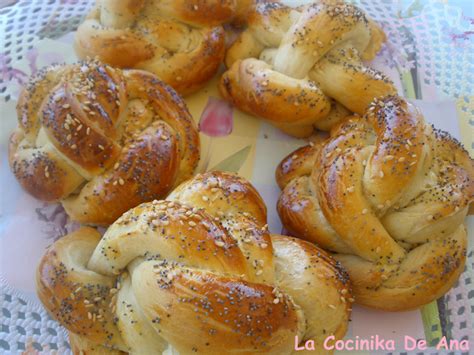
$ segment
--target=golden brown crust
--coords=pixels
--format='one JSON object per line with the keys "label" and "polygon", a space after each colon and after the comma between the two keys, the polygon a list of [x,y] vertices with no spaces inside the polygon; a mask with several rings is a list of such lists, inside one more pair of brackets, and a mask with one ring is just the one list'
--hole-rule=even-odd
{"label": "golden brown crust", "polygon": [[313,130],[313,124],[329,113],[330,101],[312,81],[294,79],[284,76],[275,71],[267,63],[251,58],[241,61],[236,61],[229,70],[224,73],[220,83],[220,91],[223,97],[245,112],[252,113],[268,120],[275,125],[292,135],[305,137],[311,134]]}
{"label": "golden brown crust", "polygon": [[218,354],[231,351],[244,354],[265,353],[273,354],[292,353],[296,335],[301,339],[318,339],[317,347],[322,349],[321,339],[333,334],[338,339],[345,335],[352,301],[350,285],[346,274],[331,257],[311,244],[288,237],[270,235],[266,225],[266,208],[256,190],[245,180],[233,174],[220,172],[210,172],[183,183],[168,200],[145,203],[127,212],[109,227],[102,239],[94,229],[83,228],[55,242],[41,260],[37,275],[37,289],[41,300],[52,316],[71,332],[72,348],[76,351],[122,351],[134,353],[158,353],[170,345],[181,353],[199,352]]}
{"label": "golden brown crust", "polygon": [[335,253],[334,257],[346,267],[351,277],[357,302],[371,307],[394,311],[419,307],[439,297],[451,287],[463,269],[466,250],[466,236],[463,220],[474,197],[474,163],[465,150],[450,136],[427,125],[417,109],[399,97],[389,96],[373,102],[365,117],[351,117],[332,128],[331,138],[313,147],[305,147],[284,159],[277,170],[276,178],[283,191],[278,203],[278,211],[285,227],[295,235],[314,242]]}
{"label": "golden brown crust", "polygon": [[[133,141],[122,150],[121,154],[115,161],[115,167],[98,176],[84,186],[78,194],[67,198],[62,201],[65,211],[76,220],[92,224],[103,224],[103,221],[113,221],[131,206],[135,206],[144,201],[148,201],[158,196],[165,196],[173,187],[177,181],[177,176],[179,168],[179,153],[177,140],[172,129],[163,122],[157,121],[141,132],[139,139]],[[165,141],[162,137],[169,137]]]}
{"label": "golden brown crust", "polygon": [[75,45],[76,52],[80,58],[97,57],[106,63],[121,68],[133,68],[151,71],[183,95],[197,90],[216,73],[225,53],[225,36],[222,24],[230,21],[236,16],[242,16],[249,6],[248,1],[239,1],[233,0],[219,1],[211,0],[192,2],[182,0],[176,1],[142,2],[99,0],[83,24],[80,25],[76,34]]}
{"label": "golden brown crust", "polygon": [[[318,349],[322,349],[328,333],[334,334],[336,339],[342,338],[346,332],[353,299],[348,275],[338,262],[334,260],[331,256],[311,243],[298,239],[285,236],[275,235],[271,237],[275,248],[277,279],[281,280],[280,285],[281,289],[289,294],[292,298],[302,309],[305,315],[306,331],[301,341],[313,340]],[[311,312],[317,303],[319,307],[319,312]],[[294,263],[297,259],[301,263]],[[314,293],[313,288],[319,291]]]}
{"label": "golden brown crust", "polygon": [[336,126],[336,125],[342,121],[347,117],[351,115],[351,112],[344,106],[338,102],[331,98],[331,107],[328,115],[321,119],[317,121],[314,125],[315,128],[322,131],[330,131],[332,127]]}
{"label": "golden brown crust", "polygon": [[[194,92],[205,84],[217,71],[223,59],[225,51],[225,44],[224,40],[225,34],[222,27],[216,27],[209,30],[201,30],[202,45],[185,53],[175,53],[172,58],[167,58],[164,54],[144,62],[135,65],[136,68],[154,72],[161,79],[170,85],[181,94],[184,95]],[[163,23],[157,33],[170,33],[170,25]],[[183,29],[177,29],[175,34],[178,39],[183,35]]]}
{"label": "golden brown crust", "polygon": [[92,343],[85,338],[75,334],[69,331],[69,342],[71,350],[74,355],[126,355],[127,353],[122,351],[105,347],[101,345]]}
{"label": "golden brown crust", "polygon": [[91,342],[102,344],[120,343],[120,335],[113,321],[113,316],[108,309],[113,295],[110,291],[116,283],[113,278],[98,274],[87,269],[87,263],[101,237],[95,229],[84,227],[59,240],[49,248],[40,262],[37,271],[37,293],[39,298],[51,315],[73,333],[87,337]]}
{"label": "golden brown crust", "polygon": [[97,344],[92,343],[86,338],[76,334],[69,332],[69,345],[71,346],[71,350],[74,355],[123,355],[127,354],[126,352],[114,349],[108,348],[104,346]]}
{"label": "golden brown crust", "polygon": [[231,21],[237,16],[242,16],[245,11],[245,9],[249,7],[251,1],[245,0],[210,0],[200,1],[178,0],[172,1],[161,1],[158,6],[162,16],[178,20],[196,26],[217,26]]}
{"label": "golden brown crust", "polygon": [[[80,186],[83,181],[83,177],[79,174],[63,159],[57,155],[51,146],[47,146],[40,149],[36,149],[30,146],[25,138],[25,132],[18,128],[11,134],[9,142],[9,164],[14,174],[17,178],[24,189],[36,198],[46,201],[56,201],[63,196],[66,196]],[[34,152],[33,160],[31,162],[31,156]]]}
{"label": "golden brown crust", "polygon": [[[141,264],[134,273],[141,273],[135,287],[147,292],[136,293],[138,301],[145,308],[146,316],[152,319],[157,318],[161,320],[154,328],[179,351],[184,353],[194,348],[199,352],[217,354],[234,349],[244,354],[252,354],[256,351],[268,353],[289,353],[294,345],[294,336],[301,326],[298,311],[292,300],[284,293],[278,298],[279,302],[275,302],[276,297],[273,291],[274,286],[261,283],[253,283],[243,279],[231,278],[201,270],[182,269],[176,272],[171,279],[167,277],[166,283],[159,282],[151,283],[146,281],[158,273],[169,275],[169,271],[164,267],[156,267],[157,263],[147,262]],[[151,293],[158,297],[147,297]],[[196,336],[189,336],[190,330]]]}
{"label": "golden brown crust", "polygon": [[95,61],[90,61],[68,66],[47,68],[31,81],[23,91],[18,104],[19,128],[10,136],[9,159],[11,168],[21,185],[36,198],[48,201],[62,201],[67,212],[74,220],[91,224],[110,224],[126,210],[142,202],[166,195],[173,187],[192,175],[199,159],[199,136],[193,120],[181,98],[169,87],[152,74],[137,70],[120,71]]}
{"label": "golden brown crust", "polygon": [[251,216],[262,225],[266,224],[266,220],[267,210],[265,205],[256,189],[243,178],[231,173],[218,171],[215,171],[204,174],[198,174],[193,179],[186,182],[177,187],[167,198],[167,200],[174,201],[180,201],[196,207],[206,208],[210,207],[210,212],[215,218],[221,215],[219,211],[236,214],[241,213],[249,214]]}
{"label": "golden brown crust", "polygon": [[396,93],[396,89],[392,81],[382,73],[365,66],[359,61],[352,62],[347,59],[351,56],[359,56],[353,49],[339,49],[331,52],[315,65],[309,74],[310,79],[314,80],[325,94],[335,99],[346,108],[355,113],[363,115],[373,99]]}
{"label": "golden brown crust", "polygon": [[310,136],[314,126],[320,129],[329,130],[344,114],[339,110],[333,117],[329,117],[331,103],[329,97],[335,100],[352,112],[363,114],[372,99],[396,92],[392,82],[378,72],[363,65],[362,59],[371,59],[379,50],[385,38],[382,29],[355,6],[341,1],[322,1],[292,9],[277,2],[265,2],[256,6],[249,16],[248,27],[227,51],[225,62],[229,70],[222,75],[220,90],[224,98],[228,100],[244,111],[266,119],[289,134],[298,137]]}

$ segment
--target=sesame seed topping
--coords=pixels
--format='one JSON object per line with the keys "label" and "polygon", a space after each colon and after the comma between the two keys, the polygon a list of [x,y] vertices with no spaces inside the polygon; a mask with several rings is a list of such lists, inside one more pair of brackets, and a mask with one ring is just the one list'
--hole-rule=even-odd
{"label": "sesame seed topping", "polygon": [[218,247],[224,247],[225,245],[226,244],[222,241],[216,240],[215,243]]}

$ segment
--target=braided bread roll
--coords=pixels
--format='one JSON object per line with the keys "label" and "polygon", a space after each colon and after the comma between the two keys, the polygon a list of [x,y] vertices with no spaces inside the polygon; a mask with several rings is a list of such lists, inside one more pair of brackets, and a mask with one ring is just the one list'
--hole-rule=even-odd
{"label": "braided bread roll", "polygon": [[97,0],[96,4],[83,23],[78,28],[75,39],[76,54],[83,59],[87,57],[97,57],[106,63],[117,67],[142,69],[152,72],[165,82],[182,94],[188,94],[198,89],[215,74],[225,55],[225,34],[221,24],[244,14],[248,7],[249,0],[231,0],[219,1],[215,0],[177,1],[154,0],[150,1],[138,0]]}
{"label": "braided bread roll", "polygon": [[194,352],[209,354],[239,353],[244,354],[266,353],[273,354],[292,353],[296,335],[301,342],[312,338],[320,349],[325,338],[334,334],[337,340],[345,335],[352,302],[350,288],[345,272],[326,253],[307,242],[289,237],[269,234],[266,224],[266,207],[255,189],[244,179],[228,173],[214,172],[197,176],[179,186],[166,200],[145,203],[127,212],[108,228],[103,238],[92,228],[83,228],[55,242],[42,258],[37,271],[37,293],[50,314],[71,332],[72,348],[77,352],[100,348],[135,353],[154,354],[164,350],[170,345],[182,355]]}
{"label": "braided bread roll", "polygon": [[406,310],[422,306],[441,296],[451,288],[464,268],[467,239],[463,221],[474,198],[474,162],[460,144],[448,134],[437,130],[425,123],[419,111],[400,97],[388,96],[373,103],[364,117],[350,117],[334,128],[328,140],[316,145],[303,147],[283,160],[276,171],[277,181],[283,191],[278,202],[278,211],[283,223],[292,234],[313,242],[334,253],[334,257],[346,267],[353,283],[356,302],[371,307],[392,311]]}
{"label": "braided bread roll", "polygon": [[24,189],[35,197],[45,201],[61,201],[71,219],[90,224],[110,224],[124,212],[140,203],[164,196],[175,186],[192,175],[199,161],[199,136],[194,122],[183,101],[173,90],[150,73],[136,70],[118,70],[96,61],[89,61],[72,65],[54,66],[45,69],[33,78],[20,95],[17,108],[19,127],[11,136],[9,154],[10,166],[15,176]]}
{"label": "braided bread roll", "polygon": [[385,40],[385,35],[380,27],[355,6],[341,1],[325,0],[296,8],[292,8],[275,2],[260,3],[249,16],[248,27],[228,50],[225,58],[228,69],[221,78],[220,89],[222,96],[245,112],[264,118],[287,133],[299,137],[311,136],[314,124],[318,129],[327,129],[338,121],[329,115],[331,108],[330,97],[352,112],[362,114],[374,98],[397,92],[392,82],[382,74],[365,66],[361,61],[373,59]]}

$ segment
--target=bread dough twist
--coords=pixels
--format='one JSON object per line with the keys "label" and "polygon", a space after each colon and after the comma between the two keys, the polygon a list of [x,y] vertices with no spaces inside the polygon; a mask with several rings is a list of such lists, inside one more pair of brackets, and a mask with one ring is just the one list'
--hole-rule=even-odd
{"label": "bread dough twist", "polygon": [[334,334],[337,340],[345,335],[351,305],[351,291],[345,272],[324,252],[307,242],[279,235],[270,235],[266,225],[266,207],[255,189],[245,180],[230,173],[214,172],[200,175],[182,184],[164,201],[155,201],[143,204],[127,212],[110,227],[102,238],[93,228],[83,228],[57,241],[42,258],[37,275],[37,288],[40,299],[51,314],[72,333],[72,347],[78,352],[100,347],[134,353],[154,354],[164,350],[169,344],[181,354],[198,353],[212,354],[235,353],[249,354],[262,353],[289,354],[294,350],[296,336],[302,341],[313,339],[322,353],[322,343],[327,336]]}
{"label": "bread dough twist", "polygon": [[474,196],[474,163],[462,146],[448,134],[437,130],[426,123],[418,110],[400,97],[388,96],[373,103],[364,117],[350,117],[334,128],[329,139],[316,145],[303,147],[284,159],[277,170],[277,180],[283,191],[278,203],[278,211],[285,227],[295,235],[314,242],[334,253],[334,257],[346,267],[353,283],[356,302],[367,306],[388,310],[403,310],[419,307],[439,297],[452,287],[464,267],[467,238],[463,222]]}
{"label": "bread dough twist", "polygon": [[362,114],[374,98],[396,92],[392,82],[382,74],[365,66],[361,60],[372,60],[386,39],[382,29],[356,6],[339,1],[326,0],[295,8],[272,2],[260,4],[249,16],[248,27],[230,48],[226,55],[226,64],[229,69],[222,77],[220,87],[222,95],[242,110],[261,117],[280,128],[289,134],[300,137],[310,136],[314,125],[320,129],[328,129],[340,119],[329,114],[331,109],[331,98],[352,112]]}
{"label": "bread dough twist", "polygon": [[114,69],[97,61],[88,61],[72,65],[56,66],[46,68],[34,77],[22,92],[17,107],[20,127],[11,135],[9,157],[12,170],[20,184],[36,198],[47,201],[61,201],[71,219],[90,224],[110,224],[124,212],[142,202],[164,196],[175,186],[192,175],[199,161],[199,138],[196,126],[182,99],[169,87],[152,74],[143,71]]}
{"label": "bread dough twist", "polygon": [[196,91],[215,74],[225,55],[225,34],[222,24],[244,14],[248,7],[248,0],[196,0],[190,1],[176,0],[97,0],[96,4],[83,23],[78,28],[75,39],[75,49],[80,58],[97,57],[104,62],[117,67],[142,69],[152,72],[183,95]]}

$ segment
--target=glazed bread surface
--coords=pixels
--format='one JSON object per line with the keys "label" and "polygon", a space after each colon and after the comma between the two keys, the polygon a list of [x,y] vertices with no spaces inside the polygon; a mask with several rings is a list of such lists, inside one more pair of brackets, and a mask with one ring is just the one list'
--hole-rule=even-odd
{"label": "glazed bread surface", "polygon": [[181,185],[165,200],[148,202],[130,210],[111,225],[102,238],[95,229],[84,227],[54,243],[42,258],[37,271],[37,292],[44,305],[53,317],[70,331],[72,347],[75,353],[97,351],[154,354],[165,350],[169,345],[181,354],[199,353],[210,354],[236,353],[247,354],[263,353],[274,354],[289,354],[294,350],[296,335],[301,343],[312,338],[321,353],[323,340],[331,334],[340,340],[346,332],[352,299],[350,285],[346,274],[330,256],[310,243],[297,239],[269,233],[266,224],[266,207],[255,189],[244,179],[229,173],[213,172],[197,176]]}
{"label": "glazed bread surface", "polygon": [[85,20],[78,28],[75,39],[76,54],[82,59],[97,57],[106,63],[117,67],[141,69],[152,72],[183,95],[195,91],[214,75],[224,58],[225,50],[225,34],[222,24],[244,16],[249,6],[249,0],[229,0],[221,1],[213,0],[183,1],[155,0],[151,1],[139,0],[97,0],[96,4]]}
{"label": "glazed bread surface", "polygon": [[422,306],[440,297],[454,285],[464,267],[467,241],[464,219],[474,198],[474,163],[462,146],[448,134],[437,130],[425,122],[418,109],[400,97],[388,96],[373,102],[364,117],[350,117],[332,129],[330,138],[318,144],[300,148],[282,161],[277,170],[276,177],[282,191],[277,208],[282,221],[291,234],[315,243],[332,253],[346,268],[352,281],[356,303],[393,312]]}
{"label": "glazed bread surface", "polygon": [[87,61],[71,65],[55,66],[44,69],[31,79],[20,95],[17,107],[19,127],[10,137],[9,158],[10,166],[15,176],[24,189],[36,198],[46,201],[60,201],[72,219],[86,224],[110,224],[124,212],[140,203],[164,196],[175,186],[192,175],[199,159],[199,138],[196,126],[183,101],[172,88],[162,82],[153,74],[138,70],[126,70],[114,69],[97,61]]}
{"label": "glazed bread surface", "polygon": [[396,92],[392,82],[382,74],[364,65],[362,60],[372,60],[385,40],[385,35],[382,29],[361,10],[355,6],[341,1],[325,0],[294,8],[275,2],[264,2],[256,6],[249,16],[247,28],[227,51],[225,61],[228,69],[221,78],[220,87],[221,95],[242,110],[263,118],[292,136],[305,137],[312,134],[314,127],[326,130],[340,120],[331,115],[331,99],[335,100],[349,111],[362,114],[374,98]]}

